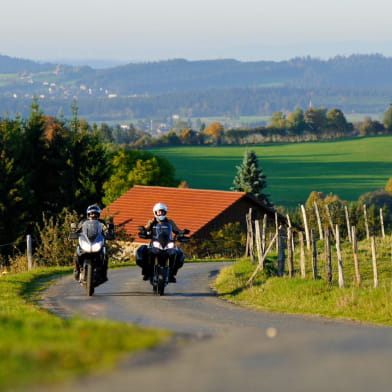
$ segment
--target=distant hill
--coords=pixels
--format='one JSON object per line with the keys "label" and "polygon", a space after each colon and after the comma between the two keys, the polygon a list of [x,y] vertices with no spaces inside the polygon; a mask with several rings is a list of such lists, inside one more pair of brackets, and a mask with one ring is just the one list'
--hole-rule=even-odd
{"label": "distant hill", "polygon": [[200,89],[244,87],[280,86],[302,88],[344,88],[353,87],[357,88],[392,87],[392,58],[387,58],[380,55],[354,55],[349,57],[338,57],[328,60],[321,60],[309,58],[296,58],[288,61],[274,62],[270,61],[248,62],[242,62],[234,60],[217,60],[201,61],[173,60],[148,63],[130,64],[101,71],[89,76],[88,80],[103,84],[110,84],[113,89],[120,94],[135,93],[162,93]]}
{"label": "distant hill", "polygon": [[344,111],[364,113],[380,113],[388,107],[392,92],[392,59],[375,54],[367,55],[338,56],[328,60],[309,58],[296,58],[286,61],[275,62],[271,61],[243,62],[231,59],[221,60],[189,61],[182,59],[130,64],[102,69],[37,62],[0,55],[0,114],[6,112],[11,114],[18,111],[25,114],[34,95],[40,97],[41,108],[49,114],[57,115],[59,111],[66,114],[74,99],[78,99],[81,115],[99,120],[121,119],[139,117],[147,118],[171,116],[175,112],[187,117],[210,116],[269,115],[276,111],[293,111],[297,107],[304,107],[311,101],[316,106],[337,107]]}
{"label": "distant hill", "polygon": [[53,64],[45,63],[41,63],[26,59],[14,58],[0,54],[0,73],[5,73],[30,72],[44,72],[53,69]]}

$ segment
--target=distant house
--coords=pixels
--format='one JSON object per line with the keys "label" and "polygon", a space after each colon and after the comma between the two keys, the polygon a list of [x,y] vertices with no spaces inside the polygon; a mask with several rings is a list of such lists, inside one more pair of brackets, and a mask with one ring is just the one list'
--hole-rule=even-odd
{"label": "distant house", "polygon": [[[237,192],[181,188],[175,188],[152,186],[140,186],[136,185],[104,209],[104,215],[113,217],[115,226],[123,226],[127,234],[131,235],[137,243],[147,242],[138,238],[138,226],[145,226],[148,220],[153,217],[153,206],[158,202],[165,203],[168,207],[168,217],[174,220],[180,229],[189,229],[191,238],[208,238],[210,232],[220,229],[224,224],[232,222],[240,222],[246,230],[246,215],[251,207],[254,219],[261,219],[266,213],[270,220],[275,220],[275,211],[256,200],[252,195],[241,192]],[[279,215],[279,220],[285,224],[285,219]]]}

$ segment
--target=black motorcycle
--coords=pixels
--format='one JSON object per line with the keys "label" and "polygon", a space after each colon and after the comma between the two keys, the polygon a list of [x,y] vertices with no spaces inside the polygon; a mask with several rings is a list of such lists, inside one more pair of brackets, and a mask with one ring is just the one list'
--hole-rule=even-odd
{"label": "black motorcycle", "polygon": [[[81,229],[70,233],[69,238],[72,239],[78,239],[77,256],[78,256],[81,267],[79,280],[81,285],[85,287],[87,297],[88,296],[92,296],[94,292],[94,288],[108,280],[104,278],[104,268],[106,261],[106,254],[105,237],[102,231],[102,227],[100,222],[96,220],[86,220],[82,225]],[[75,229],[75,224],[70,226]]]}
{"label": "black motorcycle", "polygon": [[163,296],[165,288],[169,282],[170,270],[175,263],[179,253],[179,249],[176,247],[175,242],[185,242],[189,240],[189,237],[184,236],[189,233],[189,230],[183,230],[174,236],[173,233],[171,224],[163,222],[155,225],[152,234],[147,234],[144,226],[139,226],[139,238],[151,239],[150,245],[146,249],[147,264],[151,270],[151,275],[150,282],[153,288],[154,294]]}

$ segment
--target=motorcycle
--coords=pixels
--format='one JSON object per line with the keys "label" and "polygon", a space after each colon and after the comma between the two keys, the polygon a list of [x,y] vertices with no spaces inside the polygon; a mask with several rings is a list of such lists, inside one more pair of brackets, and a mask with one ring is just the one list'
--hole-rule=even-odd
{"label": "motorcycle", "polygon": [[[79,281],[81,285],[85,287],[87,297],[88,296],[92,296],[94,292],[94,288],[108,280],[104,278],[104,264],[106,261],[106,254],[105,237],[102,231],[102,226],[98,220],[87,220],[84,221],[80,230],[71,232],[69,236],[70,239],[78,239],[77,255],[79,259],[81,266]],[[76,230],[76,225],[72,223],[71,228]]]}
{"label": "motorcycle", "polygon": [[186,234],[189,234],[189,230],[183,230],[173,236],[173,233],[171,224],[165,223],[159,223],[154,228],[152,233],[148,234],[143,226],[139,226],[139,237],[145,239],[151,239],[150,245],[147,248],[147,262],[152,270],[150,281],[154,294],[162,296],[164,293],[165,288],[169,282],[170,272],[171,267],[176,261],[179,251],[175,244],[176,241],[181,242],[185,242],[189,240],[189,237],[185,237]]}

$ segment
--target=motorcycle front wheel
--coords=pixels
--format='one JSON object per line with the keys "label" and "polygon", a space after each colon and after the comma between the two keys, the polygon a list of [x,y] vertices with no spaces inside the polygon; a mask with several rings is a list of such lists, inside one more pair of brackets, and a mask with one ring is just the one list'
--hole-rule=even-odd
{"label": "motorcycle front wheel", "polygon": [[157,292],[160,296],[164,295],[165,283],[164,277],[161,275],[158,277]]}
{"label": "motorcycle front wheel", "polygon": [[92,296],[94,292],[93,281],[93,275],[92,266],[91,264],[87,264],[85,265],[86,271],[85,270],[86,286],[86,295],[88,296]]}

